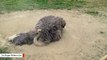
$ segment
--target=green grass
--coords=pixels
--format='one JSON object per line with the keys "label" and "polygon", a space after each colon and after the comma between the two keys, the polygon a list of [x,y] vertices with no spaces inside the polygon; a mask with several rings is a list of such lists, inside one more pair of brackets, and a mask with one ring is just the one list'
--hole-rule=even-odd
{"label": "green grass", "polygon": [[[84,12],[93,16],[106,17],[107,17],[107,12],[103,10],[94,9],[96,10],[90,9],[85,10]],[[107,9],[106,8],[106,10],[107,10]]]}
{"label": "green grass", "polygon": [[39,9],[67,9],[76,8],[83,7],[84,4],[85,6],[85,1],[83,0],[0,0],[0,11],[13,11],[22,10],[26,10]]}
{"label": "green grass", "polygon": [[[8,48],[6,47],[0,47],[0,53],[8,53]],[[10,58],[0,58],[0,60],[13,60]]]}
{"label": "green grass", "polygon": [[73,8],[78,7],[78,8],[83,6],[84,4],[85,6],[85,1],[81,0],[49,0],[51,1],[47,0],[42,1],[44,0],[36,0],[38,6],[36,7],[40,8],[49,9],[49,8],[54,9],[69,9]]}
{"label": "green grass", "polygon": [[86,11],[85,13],[96,16],[100,13],[97,11]]}
{"label": "green grass", "polygon": [[107,12],[107,0],[87,0],[86,6],[85,4],[82,10],[86,11],[85,12],[85,13],[96,16],[99,15],[106,15],[100,12]]}

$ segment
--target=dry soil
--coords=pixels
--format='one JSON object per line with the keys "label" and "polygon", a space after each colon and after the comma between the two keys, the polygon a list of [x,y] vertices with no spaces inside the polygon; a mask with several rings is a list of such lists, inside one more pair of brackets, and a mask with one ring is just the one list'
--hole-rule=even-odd
{"label": "dry soil", "polygon": [[[102,17],[89,15],[85,13],[81,12],[77,10],[35,10],[31,11],[24,11],[14,12],[2,14],[0,14],[0,46],[7,46],[10,48],[11,52],[18,53],[25,53],[25,58],[19,59],[17,58],[13,60],[98,60],[102,57],[107,54],[107,21],[106,23],[107,18],[106,17]],[[34,45],[35,44],[30,45],[16,46],[9,44],[8,45],[7,38],[10,36],[21,32],[25,32],[34,29],[35,25],[39,19],[45,16],[49,16],[47,15],[52,15],[62,17],[66,22],[66,27],[65,27],[63,36],[61,40],[50,44],[46,46],[39,47]]]}

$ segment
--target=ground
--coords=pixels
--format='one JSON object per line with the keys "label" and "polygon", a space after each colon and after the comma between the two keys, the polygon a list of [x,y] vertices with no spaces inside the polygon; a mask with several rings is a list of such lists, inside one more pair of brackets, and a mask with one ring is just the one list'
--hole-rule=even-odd
{"label": "ground", "polygon": [[[106,22],[107,17],[93,16],[77,10],[35,10],[31,11],[20,11],[8,13],[2,14],[0,14],[0,46],[8,46],[11,51],[11,52],[20,53],[25,53],[25,55],[26,55],[24,59],[12,59],[15,60],[98,60],[102,57],[107,54],[107,20]],[[25,32],[34,29],[35,26],[38,20],[43,17],[48,15],[52,15],[62,17],[66,22],[66,27],[65,27],[63,36],[61,40],[57,42],[52,43],[46,46],[40,47],[33,45],[35,44],[30,45],[16,46],[8,44],[7,39],[10,36],[14,34],[20,33],[21,32]]]}

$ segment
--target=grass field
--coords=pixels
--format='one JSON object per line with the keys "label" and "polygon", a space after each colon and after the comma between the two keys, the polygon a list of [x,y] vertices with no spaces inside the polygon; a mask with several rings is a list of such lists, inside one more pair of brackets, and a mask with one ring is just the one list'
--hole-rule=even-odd
{"label": "grass field", "polygon": [[69,10],[75,8],[82,8],[82,10],[86,10],[86,13],[96,15],[97,13],[96,14],[97,10],[104,11],[106,11],[107,13],[107,7],[106,9],[107,5],[107,0],[0,0],[0,12],[4,12],[17,11],[26,10],[41,9],[68,9]]}
{"label": "grass field", "polygon": [[0,0],[0,11],[11,11],[24,10],[31,10],[36,8],[37,9],[69,9],[79,7],[83,7],[84,4],[85,6],[85,1],[83,0]]}
{"label": "grass field", "polygon": [[[104,15],[105,14],[106,11],[107,13],[107,0],[87,0],[87,4],[85,5],[84,5],[83,9],[85,12],[85,13],[93,15],[95,15],[95,16],[100,14],[100,15]],[[103,14],[103,13],[104,13],[104,14]]]}

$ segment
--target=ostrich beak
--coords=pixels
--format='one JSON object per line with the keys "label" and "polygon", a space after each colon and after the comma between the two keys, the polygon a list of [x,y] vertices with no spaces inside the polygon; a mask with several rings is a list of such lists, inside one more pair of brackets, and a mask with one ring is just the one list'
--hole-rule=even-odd
{"label": "ostrich beak", "polygon": [[42,29],[38,29],[37,32],[43,31],[42,30]]}

